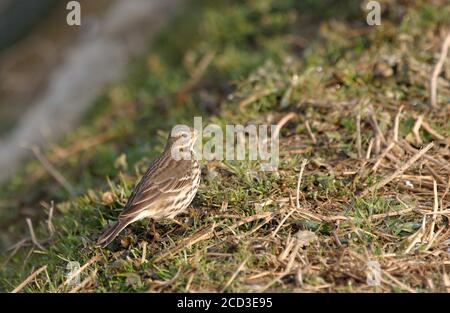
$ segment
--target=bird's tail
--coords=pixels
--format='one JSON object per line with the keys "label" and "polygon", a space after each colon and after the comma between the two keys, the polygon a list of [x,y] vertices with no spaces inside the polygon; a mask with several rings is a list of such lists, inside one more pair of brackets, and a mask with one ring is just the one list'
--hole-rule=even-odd
{"label": "bird's tail", "polygon": [[129,220],[123,220],[115,223],[104,231],[97,241],[97,245],[98,245],[104,248],[105,247],[110,244],[121,231],[132,222]]}

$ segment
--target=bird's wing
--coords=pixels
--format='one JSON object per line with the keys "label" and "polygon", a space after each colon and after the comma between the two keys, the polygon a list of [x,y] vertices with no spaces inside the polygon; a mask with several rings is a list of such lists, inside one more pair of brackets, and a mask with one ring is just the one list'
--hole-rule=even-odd
{"label": "bird's wing", "polygon": [[154,205],[158,202],[163,203],[162,199],[167,199],[172,196],[176,196],[185,186],[191,178],[187,162],[169,160],[165,165],[167,166],[152,166],[142,178],[138,185],[134,189],[123,211],[120,215],[120,219],[128,219],[131,217],[135,217],[146,210],[158,210],[163,208]]}

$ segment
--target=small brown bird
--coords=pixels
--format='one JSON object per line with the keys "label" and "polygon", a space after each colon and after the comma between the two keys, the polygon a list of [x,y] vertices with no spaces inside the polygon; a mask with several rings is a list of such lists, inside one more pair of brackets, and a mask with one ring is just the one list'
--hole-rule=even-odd
{"label": "small brown bird", "polygon": [[200,181],[200,168],[199,163],[194,154],[194,147],[197,137],[197,130],[185,126],[178,126],[174,128],[169,136],[166,146],[162,154],[152,162],[150,166],[131,194],[126,204],[122,213],[118,216],[118,221],[106,230],[98,239],[97,244],[105,248],[120,232],[131,223],[144,218],[151,218],[155,220],[164,219],[174,219],[175,216],[185,210],[191,203],[198,189]]}

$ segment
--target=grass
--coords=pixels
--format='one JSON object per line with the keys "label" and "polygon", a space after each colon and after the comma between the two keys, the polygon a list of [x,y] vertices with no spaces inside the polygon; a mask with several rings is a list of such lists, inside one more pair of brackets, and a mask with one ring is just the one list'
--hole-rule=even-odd
{"label": "grass", "polygon": [[[77,195],[72,197],[37,161],[31,161],[0,190],[2,250],[0,288],[10,292],[41,266],[47,267],[22,288],[24,292],[76,291],[80,292],[131,291],[207,291],[418,292],[449,291],[449,171],[450,97],[448,64],[440,78],[438,94],[441,110],[429,110],[428,82],[448,24],[449,8],[441,1],[420,1],[404,4],[383,1],[382,27],[368,27],[359,2],[267,1],[230,1],[226,4],[195,0],[180,12],[153,43],[151,51],[132,65],[127,80],[108,88],[87,115],[83,124],[59,143],[52,145],[42,153],[70,183]],[[129,226],[108,249],[95,248],[92,243],[109,221],[117,217],[133,187],[152,158],[161,152],[168,130],[176,123],[193,123],[193,116],[202,116],[205,123],[227,124],[246,123],[275,124],[292,112],[293,116],[280,130],[280,167],[277,173],[259,172],[257,161],[228,162],[218,161],[203,164],[201,187],[191,208],[179,218],[191,227],[187,229],[162,221],[156,226],[161,238],[156,241],[149,229],[150,221],[141,221]],[[433,141],[433,148],[394,179],[367,195],[363,192],[381,182],[411,158],[422,147]],[[87,265],[80,275],[81,285],[64,284],[70,260]],[[380,286],[369,286],[366,281],[367,261],[378,261],[382,270]],[[31,241],[24,217],[31,217],[40,248]],[[297,184],[301,161],[308,160],[302,179],[297,207]],[[53,232],[47,221],[54,201]],[[424,121],[415,135],[414,127],[421,114]],[[397,143],[387,151],[396,131],[398,135]],[[433,215],[436,200],[438,213]]]}

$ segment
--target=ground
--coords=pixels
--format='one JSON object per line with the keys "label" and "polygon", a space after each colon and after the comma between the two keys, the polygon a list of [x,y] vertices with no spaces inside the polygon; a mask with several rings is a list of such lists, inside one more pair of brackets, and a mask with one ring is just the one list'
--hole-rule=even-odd
{"label": "ground", "polygon": [[[443,1],[382,1],[382,26],[367,26],[365,6],[357,1],[264,1],[193,2],[175,17],[153,44],[151,51],[131,65],[129,77],[121,83],[109,87],[93,106],[82,125],[62,141],[43,151],[0,190],[2,248],[0,289],[27,292],[186,291],[381,292],[450,292],[449,268],[450,126],[450,62],[446,62],[437,81],[437,107],[430,108],[430,80],[449,26],[450,7]],[[133,187],[142,175],[151,159],[161,152],[170,127],[178,123],[193,124],[193,116],[202,116],[205,124],[278,124],[280,132],[280,164],[277,172],[261,172],[258,161],[227,161],[203,162],[202,181],[198,194],[187,213],[178,217],[188,228],[165,221],[155,224],[159,238],[152,232],[149,221],[137,222],[126,229],[112,245],[105,249],[96,248],[92,243],[108,223],[117,217]],[[74,261],[81,265],[78,285],[68,278]]]}

